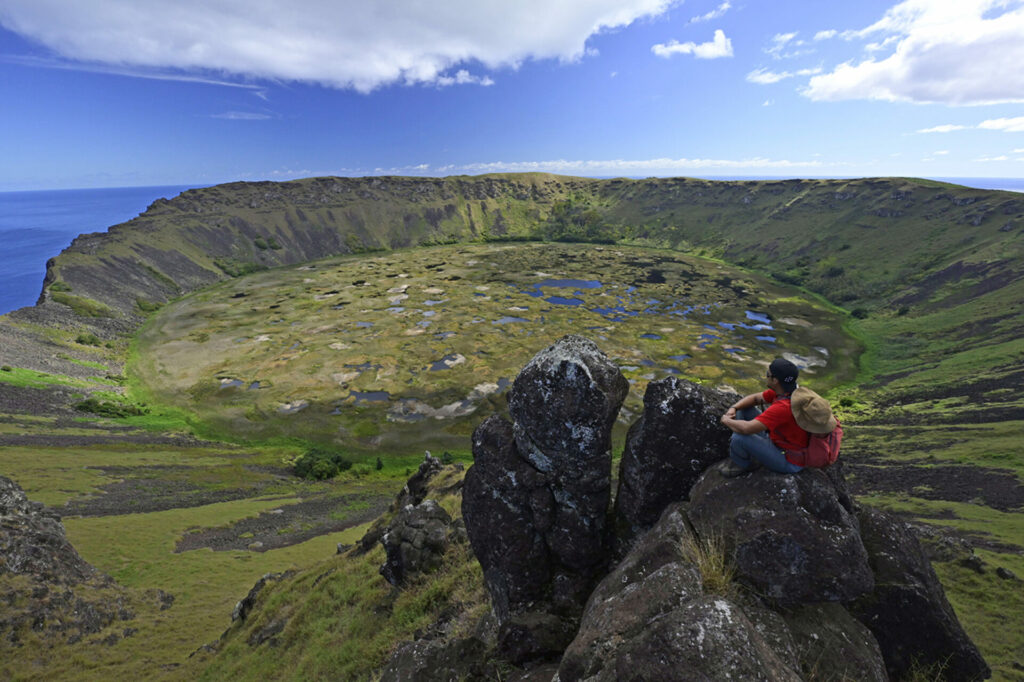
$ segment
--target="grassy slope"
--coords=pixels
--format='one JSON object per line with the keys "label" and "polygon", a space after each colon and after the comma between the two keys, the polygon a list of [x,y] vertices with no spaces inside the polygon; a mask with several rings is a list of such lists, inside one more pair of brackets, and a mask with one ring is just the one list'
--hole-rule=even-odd
{"label": "grassy slope", "polygon": [[[867,316],[850,324],[868,346],[858,382],[835,394],[850,398],[844,412],[849,460],[883,465],[889,462],[961,463],[1009,470],[1019,482],[1024,465],[1019,448],[1024,432],[1016,395],[1022,356],[1021,261],[1022,202],[1018,195],[969,189],[907,179],[725,183],[684,180],[600,181],[534,175],[446,180],[389,179],[355,181],[319,179],[293,183],[224,186],[191,192],[172,202],[161,202],[142,218],[115,229],[113,239],[86,239],[58,259],[50,274],[81,298],[106,304],[116,317],[139,314],[137,296],[108,299],[102,284],[111,275],[132,283],[145,300],[159,302],[227,276],[223,267],[241,271],[325,255],[320,244],[336,247],[332,252],[530,233],[559,200],[597,211],[619,238],[633,243],[681,249],[754,268],[807,288],[846,308],[863,310]],[[999,512],[979,504],[957,504],[907,492],[869,497],[869,502],[997,540],[1004,546],[978,551],[990,568],[980,576],[951,563],[937,566],[956,609],[1000,678],[1013,678],[1012,661],[1024,661],[1024,636],[1015,626],[1023,609],[1013,597],[1013,584],[995,578],[993,566],[1004,566],[1024,576],[1020,558],[1024,536],[1021,509]],[[327,654],[289,646],[269,660],[251,657],[243,638],[237,637],[216,665],[255,676],[264,667],[319,665],[306,660]],[[80,329],[32,328],[85,360],[116,363],[123,351],[86,349],[72,342],[78,330],[95,328],[101,318],[80,318]],[[317,593],[330,607],[292,635],[320,631],[324,650],[345,638],[330,634],[335,615],[355,598]],[[183,251],[192,265],[160,261],[144,244]],[[285,586],[275,599],[309,610],[300,594]],[[273,237],[282,248],[260,248],[254,240]],[[969,426],[969,435],[950,436],[946,426]],[[332,207],[312,206],[330,192]],[[15,320],[22,331],[31,323]]]}

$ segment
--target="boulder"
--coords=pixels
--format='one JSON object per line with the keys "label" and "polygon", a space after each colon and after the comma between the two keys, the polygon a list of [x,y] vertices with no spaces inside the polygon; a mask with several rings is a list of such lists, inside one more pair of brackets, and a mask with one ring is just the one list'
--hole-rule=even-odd
{"label": "boulder", "polygon": [[500,622],[506,621],[511,613],[538,601],[550,599],[553,567],[542,533],[553,523],[555,503],[545,477],[518,455],[511,424],[499,416],[492,416],[481,423],[474,432],[472,442],[474,463],[466,472],[463,492],[462,511],[471,547],[481,566],[494,611]]}
{"label": "boulder", "polygon": [[558,674],[559,682],[631,680],[655,681],[740,679],[751,680],[799,680],[797,660],[785,625],[778,616],[754,604],[741,607],[733,597],[707,593],[703,587],[701,574],[685,547],[691,546],[694,538],[681,505],[671,505],[654,528],[639,538],[633,549],[595,589],[586,607],[578,633],[563,655]]}
{"label": "boulder", "polygon": [[763,469],[731,479],[724,478],[716,465],[705,472],[690,492],[690,519],[701,536],[719,535],[734,552],[738,577],[766,596],[785,604],[852,600],[870,591],[875,585],[866,550],[861,542],[857,520],[839,501],[839,495],[826,474],[821,469],[805,469],[798,474],[782,475]]}
{"label": "boulder", "polygon": [[858,621],[838,602],[821,603],[801,605],[780,611],[796,646],[805,680],[857,680],[861,682],[888,682],[889,678],[879,646],[870,630]]}
{"label": "boulder", "polygon": [[[393,515],[411,504],[415,506],[422,502],[427,493],[428,485],[433,478],[444,469],[444,464],[437,458],[432,456],[428,450],[416,473],[410,477],[391,505],[390,510]],[[370,551],[380,542],[392,519],[392,515],[385,514],[376,519],[356,545],[354,554],[360,555]]]}
{"label": "boulder", "polygon": [[894,679],[901,679],[914,668],[933,668],[944,680],[978,680],[990,677],[990,669],[959,623],[923,550],[906,525],[886,513],[866,507],[858,508],[861,533],[875,577],[875,589],[850,604],[850,612],[873,632],[881,648],[889,674]]}
{"label": "boulder", "polygon": [[510,391],[509,412],[513,419],[515,440],[519,454],[548,479],[548,484],[557,501],[553,523],[544,532],[548,547],[559,563],[575,571],[587,573],[600,566],[606,557],[605,524],[610,497],[611,459],[611,430],[630,386],[617,367],[590,340],[570,334],[537,354],[517,376]]}
{"label": "boulder", "polygon": [[7,573],[27,575],[47,582],[74,585],[98,576],[98,572],[82,558],[67,539],[59,515],[40,503],[28,500],[23,490],[11,479],[0,476],[0,575]]}
{"label": "boulder", "polygon": [[611,454],[611,430],[629,385],[616,367],[589,340],[570,335],[537,354],[518,375],[510,392],[509,407],[514,424],[496,416],[485,420],[473,434],[474,464],[465,475],[462,510],[471,547],[479,560],[499,624],[499,646],[512,661],[521,661],[559,651],[571,639],[587,596],[608,562],[607,515],[610,498]]}
{"label": "boulder", "polygon": [[386,560],[379,573],[392,585],[400,586],[412,575],[432,571],[439,567],[449,543],[449,534],[452,524],[451,516],[433,500],[428,499],[415,506],[408,505],[398,513],[381,539],[386,555]]}
{"label": "boulder", "polygon": [[644,409],[642,415],[629,429],[619,471],[619,481],[615,510],[619,538],[627,545],[631,539],[654,524],[668,504],[687,498],[690,490],[706,467],[727,455],[731,431],[719,424],[719,418],[740,396],[705,388],[692,382],[670,377],[649,383],[644,396]]}

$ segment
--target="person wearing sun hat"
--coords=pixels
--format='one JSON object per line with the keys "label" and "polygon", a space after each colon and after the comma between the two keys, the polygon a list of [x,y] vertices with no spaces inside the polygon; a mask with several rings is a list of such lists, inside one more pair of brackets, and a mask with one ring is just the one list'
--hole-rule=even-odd
{"label": "person wearing sun hat", "polygon": [[765,379],[767,390],[745,396],[731,406],[721,418],[721,423],[734,432],[730,440],[729,462],[720,470],[725,477],[739,476],[761,466],[778,473],[798,473],[804,466],[789,460],[786,450],[796,452],[807,448],[811,433],[829,433],[835,426],[836,422],[826,401],[810,391],[800,389],[797,384],[799,370],[794,363],[784,358],[777,358],[769,364]]}

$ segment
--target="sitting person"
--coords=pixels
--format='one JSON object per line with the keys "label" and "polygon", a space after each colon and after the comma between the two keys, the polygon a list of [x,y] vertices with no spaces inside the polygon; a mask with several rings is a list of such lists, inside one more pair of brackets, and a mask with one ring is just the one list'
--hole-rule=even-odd
{"label": "sitting person", "polygon": [[[798,425],[791,408],[790,396],[797,388],[798,367],[790,361],[779,358],[771,362],[766,377],[767,391],[746,396],[731,406],[721,418],[721,423],[734,432],[730,440],[730,462],[720,471],[725,477],[739,476],[761,466],[775,472],[788,474],[800,472],[804,467],[787,460],[786,450],[801,450],[808,447],[809,433]],[[766,405],[766,409],[762,412],[758,407]]]}

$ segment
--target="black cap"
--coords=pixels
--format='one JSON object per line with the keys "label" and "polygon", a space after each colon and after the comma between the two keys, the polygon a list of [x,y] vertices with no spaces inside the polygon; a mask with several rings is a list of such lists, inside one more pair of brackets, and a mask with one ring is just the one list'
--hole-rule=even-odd
{"label": "black cap", "polygon": [[771,376],[779,380],[788,391],[795,387],[799,371],[795,364],[783,358],[777,358],[770,363],[769,372]]}

